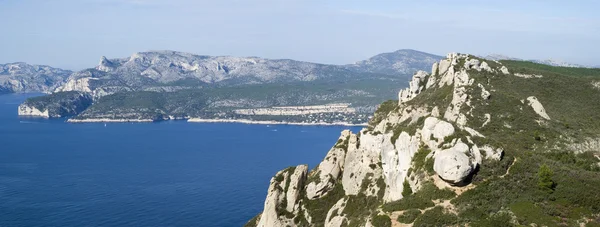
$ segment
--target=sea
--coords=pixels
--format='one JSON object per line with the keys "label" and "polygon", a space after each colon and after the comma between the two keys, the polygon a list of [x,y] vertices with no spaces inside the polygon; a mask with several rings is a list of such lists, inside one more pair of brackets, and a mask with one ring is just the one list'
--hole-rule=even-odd
{"label": "sea", "polygon": [[146,227],[155,226],[242,226],[250,219],[262,211],[270,179],[279,170],[300,164],[308,164],[311,169],[320,162],[344,129],[359,131],[360,127],[323,126],[258,125],[231,123],[190,123],[183,121],[168,121],[153,123],[67,123],[65,119],[46,119],[18,117],[17,108],[25,99],[39,94],[10,94],[0,96],[0,226],[142,226]]}

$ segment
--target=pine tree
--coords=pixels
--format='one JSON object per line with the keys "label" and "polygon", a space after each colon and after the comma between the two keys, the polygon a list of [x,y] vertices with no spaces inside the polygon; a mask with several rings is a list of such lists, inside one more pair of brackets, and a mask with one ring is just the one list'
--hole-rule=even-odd
{"label": "pine tree", "polygon": [[540,168],[538,172],[538,187],[542,190],[549,192],[553,191],[555,187],[555,183],[552,179],[553,173],[551,169],[545,164],[543,164]]}

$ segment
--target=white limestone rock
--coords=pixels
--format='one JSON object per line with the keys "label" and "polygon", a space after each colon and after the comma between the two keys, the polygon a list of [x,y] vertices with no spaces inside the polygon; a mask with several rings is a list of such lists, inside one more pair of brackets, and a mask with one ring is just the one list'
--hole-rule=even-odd
{"label": "white limestone rock", "polygon": [[439,66],[438,62],[435,62],[432,66],[431,75],[433,76],[437,74],[439,69]]}
{"label": "white limestone rock", "polygon": [[114,66],[113,63],[104,56],[102,56],[98,65],[96,68],[97,69],[100,71],[109,72],[114,70]]}
{"label": "white limestone rock", "polygon": [[510,74],[510,73],[507,67],[506,66],[502,66],[500,69],[501,72],[506,75]]}
{"label": "white limestone rock", "polygon": [[501,159],[503,155],[503,149],[499,148],[494,149],[494,148],[489,145],[485,145],[479,149],[485,152],[485,157],[486,159],[495,160],[501,160]]}
{"label": "white limestone rock", "polygon": [[527,98],[528,103],[539,116],[547,120],[550,120],[550,118],[548,114],[546,112],[543,106],[535,96],[531,96]]}
{"label": "white limestone rock", "polygon": [[[454,134],[455,130],[454,126],[452,124],[434,117],[429,117],[425,119],[423,127],[421,131],[421,140],[425,143],[430,147],[436,147],[444,141],[444,138],[450,136]],[[432,137],[437,140],[431,144],[427,144],[432,141],[428,140]]]}
{"label": "white limestone rock", "polygon": [[24,104],[19,105],[18,110],[18,115],[21,116],[27,116],[40,117],[49,118],[50,117],[48,109],[43,110],[43,111],[38,109],[35,107],[24,103]]}
{"label": "white limestone rock", "polygon": [[[319,180],[318,182],[310,182],[306,189],[306,194],[309,199],[314,199],[319,198],[327,194],[333,188],[336,181],[343,170],[345,161],[346,151],[342,148],[334,146],[327,154],[323,161],[319,165],[316,170],[316,172],[311,174],[318,174]],[[338,143],[350,143],[349,139],[351,138],[352,132],[348,130],[343,130]]]}
{"label": "white limestone rock", "polygon": [[518,77],[530,79],[531,78],[543,78],[543,76],[542,75],[532,74],[527,74],[515,73],[514,75]]}
{"label": "white limestone rock", "polygon": [[464,65],[465,69],[474,69],[478,71],[481,71],[480,66],[480,61],[477,59],[468,59],[465,63]]}
{"label": "white limestone rock", "polygon": [[591,83],[593,87],[600,90],[600,81],[595,81]]}
{"label": "white limestone rock", "polygon": [[484,127],[491,122],[491,115],[489,113],[485,113],[487,114],[484,114],[485,120],[481,127],[483,128]]}
{"label": "white limestone rock", "polygon": [[413,77],[411,81],[409,83],[409,87],[406,89],[401,90],[399,93],[399,102],[402,103],[406,102],[413,99],[415,97],[424,89],[424,86],[420,84],[425,81],[425,78],[429,75],[424,71],[418,71]]}
{"label": "white limestone rock", "polygon": [[[305,165],[300,165],[295,168],[293,172],[289,168],[278,172],[271,180],[270,183],[267,196],[265,201],[264,208],[257,226],[261,227],[282,226],[290,225],[291,226],[295,226],[293,219],[288,219],[285,215],[281,216],[278,216],[278,209],[284,207],[289,212],[297,214],[298,210],[297,208],[298,204],[297,203],[299,194],[299,190],[296,190],[302,188],[309,167]],[[289,185],[287,193],[285,189],[286,184]],[[287,204],[281,204],[286,200]]]}
{"label": "white limestone rock", "polygon": [[469,148],[465,143],[459,142],[453,147],[436,153],[434,157],[434,170],[442,179],[451,184],[459,184],[463,182],[471,173],[475,166],[470,159],[466,154],[469,150]]}
{"label": "white limestone rock", "polygon": [[[376,174],[377,164],[380,162],[380,155],[382,150],[384,138],[384,134],[379,134],[363,133],[367,129],[363,129],[361,132],[359,147],[358,148],[349,146],[344,163],[344,170],[342,176],[342,182],[346,195],[357,195],[361,190],[361,186],[364,178],[370,173],[374,175]],[[371,166],[375,166],[376,168],[372,168]]]}
{"label": "white limestone rock", "polygon": [[384,180],[386,186],[383,200],[387,202],[402,199],[403,184],[407,177],[409,167],[410,168],[413,156],[418,151],[420,143],[420,133],[418,133],[414,136],[409,135],[407,132],[401,132],[396,140],[394,145],[391,145],[391,142],[384,141],[384,145],[381,154],[382,167]]}
{"label": "white limestone rock", "polygon": [[90,81],[92,80],[96,80],[96,78],[88,77],[84,77],[86,78],[74,78],[70,79],[62,86],[56,89],[55,92],[76,91],[85,92],[89,93],[93,91],[90,87]]}
{"label": "white limestone rock", "polygon": [[342,211],[344,210],[346,202],[347,202],[345,198],[342,198],[331,207],[327,213],[325,221],[326,221],[324,226],[327,227],[341,227],[343,223],[348,221],[346,217],[343,216]]}
{"label": "white limestone rock", "polygon": [[441,60],[439,64],[439,75],[443,75],[447,72],[451,65],[451,60],[447,59],[443,59],[445,60]]}
{"label": "white limestone rock", "polygon": [[482,90],[481,92],[481,96],[484,100],[488,100],[489,99],[491,95],[489,91],[487,91],[483,85],[479,83],[478,82],[478,87]]}
{"label": "white limestone rock", "polygon": [[463,129],[468,132],[471,136],[478,137],[486,138],[485,137],[485,136],[479,132],[472,128],[468,127],[464,127]]}
{"label": "white limestone rock", "polygon": [[488,72],[492,73],[495,71],[484,61],[483,61],[480,66],[481,70],[487,71]]}
{"label": "white limestone rock", "polygon": [[300,193],[304,186],[304,182],[308,171],[308,165],[300,165],[295,168],[293,173],[290,177],[288,187],[286,194],[287,201],[286,210],[293,213],[298,210],[298,204]]}

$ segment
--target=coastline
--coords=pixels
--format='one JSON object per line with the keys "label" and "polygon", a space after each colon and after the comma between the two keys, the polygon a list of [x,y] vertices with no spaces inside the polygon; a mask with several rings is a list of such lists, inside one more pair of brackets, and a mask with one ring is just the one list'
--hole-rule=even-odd
{"label": "coastline", "polygon": [[192,123],[232,123],[255,124],[278,125],[293,125],[316,126],[367,126],[367,124],[353,124],[345,122],[339,122],[327,123],[323,122],[313,123],[291,122],[269,121],[259,121],[243,119],[207,119],[195,118],[191,118],[186,121]]}
{"label": "coastline", "polygon": [[[319,122],[314,123],[292,122],[270,121],[260,121],[244,119],[210,119],[194,118],[190,118],[185,121],[191,123],[229,123],[252,124],[275,125],[288,125],[311,126],[367,126],[367,124],[353,124],[345,122],[335,122],[331,123]],[[120,119],[98,118],[92,118],[88,119],[69,119],[65,122],[72,123],[148,123],[164,121],[173,120],[186,120],[184,119],[171,119],[163,120],[141,119]]]}
{"label": "coastline", "polygon": [[69,119],[65,122],[72,123],[97,123],[101,122],[108,123],[120,123],[139,122],[154,122],[154,120],[150,119],[113,119],[103,118],[100,118],[96,119]]}

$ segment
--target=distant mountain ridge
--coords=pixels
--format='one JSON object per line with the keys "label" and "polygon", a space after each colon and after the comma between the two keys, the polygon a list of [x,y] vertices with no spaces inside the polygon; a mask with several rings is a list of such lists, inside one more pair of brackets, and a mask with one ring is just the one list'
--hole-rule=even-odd
{"label": "distant mountain ridge", "polygon": [[30,92],[50,92],[62,84],[69,75],[73,73],[72,71],[52,67],[44,65],[32,65],[21,62],[16,62],[14,63],[0,64],[0,94],[7,93]]}
{"label": "distant mountain ridge", "polygon": [[[64,83],[56,88],[53,94],[45,97],[29,100],[22,105],[20,114],[48,117],[69,115],[75,116],[71,121],[85,122],[94,121],[150,121],[194,118],[288,122],[314,124],[364,124],[369,115],[381,101],[395,97],[395,87],[403,87],[414,71],[429,69],[431,64],[442,57],[411,50],[400,50],[394,52],[381,54],[364,61],[346,65],[331,65],[283,59],[268,59],[257,57],[209,56],[173,51],[159,51],[139,52],[125,58],[113,58],[101,57],[97,66],[72,73]],[[80,102],[81,98],[89,95],[94,103]],[[85,111],[75,107],[86,105]],[[278,107],[286,107],[283,113]],[[54,105],[57,101],[63,105]]]}
{"label": "distant mountain ridge", "polygon": [[109,59],[103,56],[95,68],[86,69],[72,74],[65,85],[61,87],[56,91],[77,91],[88,92],[101,91],[96,93],[104,95],[119,91],[142,90],[176,90],[182,87],[173,86],[176,82],[179,86],[205,86],[218,85],[222,86],[271,83],[282,83],[348,78],[369,76],[402,77],[409,78],[411,73],[442,58],[438,56],[412,50],[399,50],[395,52],[380,54],[369,59],[352,64],[344,65],[331,65],[283,59],[268,59],[256,57],[212,56],[199,55],[174,51],[156,51],[135,53],[128,58]]}
{"label": "distant mountain ridge", "polygon": [[419,51],[408,49],[403,49],[392,52],[379,54],[368,59],[345,66],[349,69],[373,73],[392,74],[396,73],[403,74],[411,74],[419,70],[425,69],[431,66],[432,63],[440,60],[444,57]]}
{"label": "distant mountain ridge", "polygon": [[570,63],[555,59],[537,60],[527,60],[518,58],[510,57],[505,55],[497,54],[492,54],[485,56],[481,57],[486,59],[493,60],[511,60],[524,61],[528,61],[541,64],[552,66],[567,67],[588,68],[598,68],[598,66],[589,66],[577,64]]}

